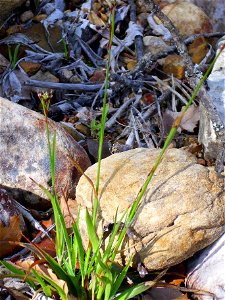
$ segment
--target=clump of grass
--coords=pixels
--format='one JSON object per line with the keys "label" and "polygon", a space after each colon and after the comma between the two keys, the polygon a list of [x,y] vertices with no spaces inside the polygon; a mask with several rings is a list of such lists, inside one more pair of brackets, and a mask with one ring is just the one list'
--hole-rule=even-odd
{"label": "clump of grass", "polygon": [[8,54],[11,67],[11,69],[14,69],[16,65],[16,64],[18,61],[18,56],[19,52],[20,44],[17,44],[14,50],[12,52],[11,46],[8,46]]}
{"label": "clump of grass", "polygon": [[53,258],[37,246],[33,245],[28,245],[48,267],[52,270],[59,280],[63,280],[65,284],[64,288],[58,284],[58,280],[53,280],[49,275],[39,272],[32,267],[28,271],[20,270],[13,265],[5,261],[0,262],[11,272],[10,276],[24,279],[32,288],[37,289],[41,288],[45,295],[50,297],[56,292],[62,300],[66,300],[70,294],[80,299],[89,299],[122,300],[129,299],[145,291],[154,285],[155,282],[142,282],[138,284],[134,284],[127,288],[123,286],[132,258],[132,256],[124,268],[118,268],[115,264],[115,257],[121,247],[128,228],[134,219],[143,196],[165,152],[173,138],[179,126],[183,116],[195,98],[200,88],[206,79],[214,64],[219,54],[214,59],[206,73],[203,77],[192,95],[181,116],[176,119],[160,153],[144,184],[132,206],[124,212],[123,216],[118,220],[116,212],[113,228],[110,235],[106,249],[102,251],[101,247],[103,240],[103,236],[97,236],[97,221],[99,202],[98,195],[100,178],[102,150],[106,118],[108,109],[107,98],[107,90],[109,82],[110,62],[111,49],[114,30],[114,21],[115,7],[112,7],[111,16],[111,28],[108,63],[106,73],[105,88],[101,122],[100,127],[97,178],[95,188],[92,182],[95,195],[92,216],[86,208],[86,222],[89,239],[89,244],[86,250],[83,244],[81,233],[79,229],[79,213],[77,219],[72,226],[72,234],[68,233],[57,195],[55,191],[55,168],[56,146],[56,132],[54,132],[52,143],[50,136],[51,136],[48,124],[48,113],[51,97],[48,93],[41,94],[40,98],[46,120],[46,127],[52,179],[52,193],[42,186],[38,185],[46,194],[51,201],[54,214],[56,230],[56,257]]}

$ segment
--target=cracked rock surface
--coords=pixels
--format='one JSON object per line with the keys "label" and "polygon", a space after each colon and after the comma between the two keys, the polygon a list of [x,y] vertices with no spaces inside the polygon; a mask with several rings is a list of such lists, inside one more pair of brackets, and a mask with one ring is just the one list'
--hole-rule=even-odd
{"label": "cracked rock surface", "polygon": [[[212,243],[223,234],[225,227],[225,208],[224,179],[217,176],[214,170],[198,164],[195,157],[184,150],[178,149],[169,149],[165,155],[151,182],[139,208],[136,218],[130,229],[130,234],[126,239],[125,249],[135,243],[135,246],[124,252],[126,260],[136,249],[140,255],[140,259],[149,270],[162,269],[176,264],[191,256],[196,252]],[[116,211],[118,207],[118,220],[124,211],[135,199],[157,157],[159,150],[138,148],[130,151],[115,154],[103,160],[102,159],[100,185],[100,214],[98,222],[98,233],[102,232],[104,226],[113,222]],[[88,240],[85,223],[85,206],[91,211],[93,193],[90,184],[83,175],[79,181],[76,191],[76,199],[81,209],[80,214],[80,227],[85,244]],[[85,173],[95,182],[97,166],[93,164]],[[134,258],[134,264],[138,262]]]}

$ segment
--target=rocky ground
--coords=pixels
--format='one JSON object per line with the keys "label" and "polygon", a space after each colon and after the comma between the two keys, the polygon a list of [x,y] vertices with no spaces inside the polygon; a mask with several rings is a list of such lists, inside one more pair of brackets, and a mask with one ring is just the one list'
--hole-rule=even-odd
{"label": "rocky ground", "polygon": [[[111,28],[110,19],[114,6],[115,10],[115,29],[111,51],[109,84],[107,88],[107,101],[109,105],[106,123],[100,186],[100,210],[98,231],[101,235],[113,222],[116,208],[120,216],[135,199],[151,169],[175,119],[180,116],[194,89],[218,50],[225,44],[224,4],[222,0],[165,1],[127,0],[111,2],[105,1],[15,1],[0,1],[5,8],[0,13],[0,189],[0,239],[2,243],[0,257],[18,263],[28,255],[3,241],[22,241],[25,234],[30,240],[36,238],[38,230],[44,233],[53,225],[51,217],[51,206],[47,196],[37,187],[37,182],[51,191],[51,177],[47,141],[45,134],[46,121],[40,101],[40,94],[46,92],[51,102],[48,110],[50,137],[57,131],[56,174],[56,190],[61,199],[67,192],[67,205],[61,205],[69,228],[79,209],[83,242],[87,245],[87,239],[84,215],[85,208],[92,210],[92,189],[82,172],[87,169],[86,174],[94,183],[96,178],[96,162],[98,158],[98,140],[107,66],[109,37]],[[119,264],[125,263],[135,253],[131,272],[136,273],[144,280],[149,280],[154,272],[169,268],[167,274],[142,298],[159,300],[166,299],[225,299],[225,271],[224,240],[225,215],[224,172],[225,116],[225,51],[223,50],[206,83],[200,90],[198,96],[187,112],[143,199],[135,221],[126,237],[126,251],[117,259]],[[6,279],[0,281],[0,299],[30,299],[36,294],[25,285]],[[45,239],[39,245],[54,255],[54,246]]]}

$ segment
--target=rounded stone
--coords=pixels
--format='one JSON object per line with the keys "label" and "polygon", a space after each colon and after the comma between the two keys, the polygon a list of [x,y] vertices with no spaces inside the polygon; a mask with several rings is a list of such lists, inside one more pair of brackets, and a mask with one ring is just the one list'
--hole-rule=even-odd
{"label": "rounded stone", "polygon": [[[16,200],[24,200],[33,205],[49,206],[50,202],[46,194],[39,188],[38,183],[51,191],[51,181],[50,160],[46,130],[46,121],[43,115],[17,104],[11,102],[6,99],[0,97],[0,118],[1,122],[0,133],[0,184],[10,192]],[[61,196],[63,191],[68,191],[69,197],[74,198],[76,185],[81,174],[74,166],[69,156],[84,170],[90,165],[90,161],[85,151],[60,124],[48,119],[48,123],[50,134],[50,141],[52,146],[54,131],[56,134],[56,148],[55,171],[55,188],[58,195]]]}
{"label": "rounded stone", "polygon": [[[154,175],[142,200],[133,223],[130,227],[125,247],[130,250],[123,252],[126,257],[132,253],[131,249],[138,251],[141,259],[145,266],[150,270],[162,269],[179,263],[213,242],[224,232],[225,224],[225,209],[224,180],[218,177],[214,170],[198,164],[195,156],[185,150],[177,149],[169,149],[166,153]],[[100,203],[98,222],[98,233],[101,234],[105,226],[114,222],[115,213],[118,208],[118,220],[127,208],[129,208],[136,198],[149,173],[152,168],[160,150],[154,149],[143,149],[139,148],[125,152],[116,154],[102,160],[101,164],[100,187],[99,191]],[[85,245],[87,245],[88,239],[85,221],[85,208],[92,210],[93,192],[91,185],[83,175],[79,181],[76,191],[76,200],[80,209],[80,227]],[[95,184],[97,165],[92,165],[85,173]],[[130,248],[132,244],[136,245]]]}

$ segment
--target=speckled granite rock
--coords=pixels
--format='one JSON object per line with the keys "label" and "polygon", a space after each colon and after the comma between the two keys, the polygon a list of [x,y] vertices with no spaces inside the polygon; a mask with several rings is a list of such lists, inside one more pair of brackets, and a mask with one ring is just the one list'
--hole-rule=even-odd
{"label": "speckled granite rock", "polygon": [[[163,159],[152,180],[140,206],[136,219],[130,230],[134,237],[133,241],[129,241],[125,244],[125,248],[134,242],[142,261],[149,270],[160,269],[174,265],[193,255],[197,251],[207,246],[213,242],[224,232],[225,224],[225,210],[224,179],[218,178],[214,170],[199,165],[193,155],[183,150],[175,149],[169,149]],[[113,222],[116,210],[119,208],[118,219],[124,211],[134,200],[153,165],[159,151],[155,149],[135,149],[126,152],[115,154],[103,160],[102,159],[100,185],[100,213],[98,229],[99,233],[103,230],[104,226]],[[79,181],[76,192],[76,199],[81,209],[80,214],[80,227],[85,244],[87,244],[87,236],[85,222],[85,206],[91,211],[92,205],[92,188],[83,175]],[[92,165],[85,173],[95,182],[96,170],[96,165]],[[130,247],[129,253],[123,252],[129,256],[132,251]]]}
{"label": "speckled granite rock", "polygon": [[[40,189],[31,179],[31,178],[46,187],[50,188],[51,177],[50,172],[50,165],[45,128],[45,116],[2,98],[0,98],[0,120],[1,124],[0,129],[0,184],[12,193],[15,199],[20,201],[23,199],[34,205],[38,203],[45,204],[49,203],[45,194]],[[68,189],[70,197],[74,197],[76,184],[80,176],[78,172],[72,165],[68,157],[68,153],[73,157],[84,171],[90,164],[89,158],[83,148],[58,124],[49,119],[49,124],[51,135],[51,141],[53,136],[53,132],[56,131],[56,142],[57,146],[56,157],[56,169],[55,176],[56,192],[60,195],[63,189],[68,185]]]}

